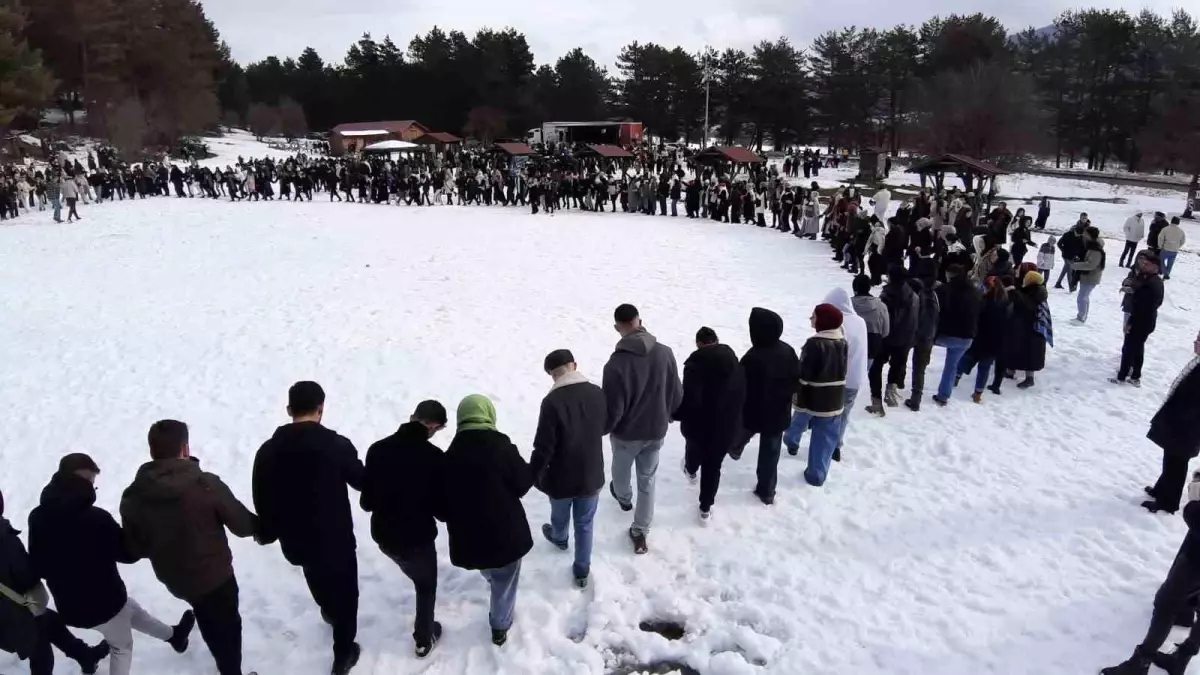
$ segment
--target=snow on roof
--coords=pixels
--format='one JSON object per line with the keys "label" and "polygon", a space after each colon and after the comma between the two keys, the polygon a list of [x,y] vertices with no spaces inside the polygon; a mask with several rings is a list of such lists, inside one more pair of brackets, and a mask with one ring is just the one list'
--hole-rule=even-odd
{"label": "snow on roof", "polygon": [[17,136],[19,140],[30,145],[39,147],[43,144],[41,140],[31,135],[22,134]]}
{"label": "snow on roof", "polygon": [[370,144],[363,148],[363,152],[380,151],[396,151],[416,149],[422,149],[423,146],[411,142],[396,140],[388,140]]}
{"label": "snow on roof", "polygon": [[347,137],[361,137],[385,135],[389,134],[390,132],[386,130],[376,129],[369,129],[367,130],[350,130],[337,132],[339,135]]}

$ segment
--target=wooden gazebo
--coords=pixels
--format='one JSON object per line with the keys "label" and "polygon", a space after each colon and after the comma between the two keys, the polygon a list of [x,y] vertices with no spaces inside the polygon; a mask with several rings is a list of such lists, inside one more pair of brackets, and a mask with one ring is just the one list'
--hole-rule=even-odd
{"label": "wooden gazebo", "polygon": [[[939,157],[930,157],[913,164],[908,171],[920,175],[922,190],[926,187],[927,178],[932,178],[934,187],[939,191],[943,189],[946,173],[957,175],[963,182],[966,192],[974,192],[980,201],[985,195],[984,189],[991,180],[990,186],[986,193],[988,211],[990,210],[996,177],[1008,173],[988,162],[957,154],[946,154]],[[978,201],[973,206],[977,215],[981,212]]]}
{"label": "wooden gazebo", "polygon": [[727,163],[739,165],[763,164],[766,160],[762,157],[747,149],[739,147],[730,147],[712,146],[696,154],[693,160],[700,164],[714,164]]}

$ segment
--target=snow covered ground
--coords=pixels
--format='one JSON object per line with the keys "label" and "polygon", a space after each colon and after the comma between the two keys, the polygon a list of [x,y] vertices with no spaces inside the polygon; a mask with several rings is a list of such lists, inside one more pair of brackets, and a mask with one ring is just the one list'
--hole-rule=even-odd
{"label": "snow covered ground", "polygon": [[[662,455],[650,555],[634,557],[625,534],[629,519],[605,493],[598,513],[592,588],[582,593],[571,585],[570,558],[540,539],[524,562],[515,629],[502,650],[488,642],[486,584],[479,575],[450,567],[442,532],[438,614],[447,634],[425,663],[411,656],[412,585],[370,540],[367,516],[356,513],[361,587],[359,674],[621,674],[672,661],[706,674],[923,675],[1089,673],[1124,658],[1143,635],[1151,600],[1186,529],[1179,518],[1150,515],[1137,507],[1142,486],[1156,477],[1160,454],[1143,436],[1149,420],[1189,353],[1200,319],[1192,310],[1200,279],[1195,257],[1180,258],[1147,358],[1144,389],[1109,386],[1121,344],[1117,269],[1106,272],[1086,327],[1070,326],[1075,297],[1052,291],[1056,343],[1036,388],[970,403],[964,386],[947,409],[893,410],[885,420],[854,412],[844,455],[822,490],[804,485],[803,461],[783,455],[777,505],[765,508],[753,497],[755,445],[740,462],[727,462],[711,526],[697,525],[697,495],[678,470],[684,442],[673,427]],[[616,341],[610,313],[621,301],[638,304],[649,329],[685,359],[697,328],[709,325],[741,354],[749,345],[746,322],[752,306],[774,308],[786,321],[785,338],[798,348],[809,335],[808,316],[829,290],[851,281],[829,258],[828,246],[748,226],[618,214],[529,215],[522,209],[226,202],[164,198],[83,208],[83,223],[59,226],[24,218],[0,229],[1,374],[0,478],[9,516],[20,529],[62,453],[90,452],[102,466],[97,503],[111,510],[147,455],[145,431],[158,418],[173,417],[191,424],[193,452],[248,502],[252,454],[284,419],[286,388],[298,379],[316,379],[329,393],[326,422],[364,449],[403,422],[420,399],[438,398],[451,408],[470,392],[492,397],[501,425],[527,456],[548,378],[539,369],[547,351],[568,346],[595,380]],[[247,669],[263,674],[327,672],[331,640],[300,575],[275,548],[232,542],[242,595]],[[138,638],[136,672],[197,675],[215,670],[199,638],[183,658],[149,639]],[[174,618],[184,607],[157,583],[147,563],[123,569],[132,594],[155,615]],[[533,492],[524,501],[535,533],[550,511],[545,497]],[[659,619],[685,625],[683,639],[670,640],[638,626]],[[1074,188],[1046,178],[1027,192],[1072,197]],[[1157,198],[1130,192],[1123,214]],[[24,672],[24,665],[0,654],[0,673]],[[939,348],[928,376],[935,382],[942,366]],[[1060,209],[1051,224],[1070,224]]]}

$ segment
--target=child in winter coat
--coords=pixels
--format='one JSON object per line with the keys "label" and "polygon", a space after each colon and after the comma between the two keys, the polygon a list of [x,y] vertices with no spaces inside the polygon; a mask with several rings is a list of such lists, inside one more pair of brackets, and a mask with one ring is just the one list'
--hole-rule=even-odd
{"label": "child in winter coat", "polygon": [[1049,278],[1051,270],[1055,267],[1056,247],[1057,242],[1055,236],[1050,236],[1045,244],[1043,244],[1039,250],[1037,258],[1037,265],[1039,273],[1045,278]]}
{"label": "child in winter coat", "polygon": [[888,335],[890,331],[890,318],[887,308],[879,298],[871,296],[872,280],[866,275],[860,274],[853,279],[852,287],[855,294],[851,302],[856,314],[862,318],[867,325],[868,341],[868,362],[874,361],[878,357],[883,341]]}

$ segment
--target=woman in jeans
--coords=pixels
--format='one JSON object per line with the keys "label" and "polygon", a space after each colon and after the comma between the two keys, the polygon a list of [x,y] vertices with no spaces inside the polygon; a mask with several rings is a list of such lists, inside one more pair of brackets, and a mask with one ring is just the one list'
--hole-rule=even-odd
{"label": "woman in jeans", "polygon": [[1090,308],[1090,294],[1101,281],[1106,262],[1106,256],[1098,228],[1088,227],[1084,230],[1083,240],[1085,251],[1084,258],[1071,264],[1072,273],[1079,275],[1079,291],[1077,299],[1078,314],[1074,321],[1077,325],[1086,323]]}

